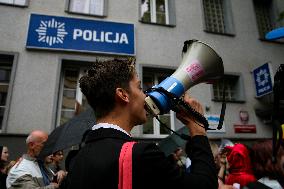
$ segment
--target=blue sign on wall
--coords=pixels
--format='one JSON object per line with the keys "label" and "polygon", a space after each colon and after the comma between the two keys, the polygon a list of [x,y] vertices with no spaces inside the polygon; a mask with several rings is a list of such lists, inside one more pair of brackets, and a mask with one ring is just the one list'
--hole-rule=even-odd
{"label": "blue sign on wall", "polygon": [[112,54],[135,55],[134,28],[133,24],[118,23],[93,20],[87,20],[83,19],[52,16],[33,14],[31,14],[28,32],[26,47],[29,48],[52,49],[57,50],[91,52],[95,52]]}
{"label": "blue sign on wall", "polygon": [[265,64],[253,70],[253,74],[256,88],[256,96],[258,97],[271,93],[273,90],[272,76],[269,64],[267,63],[265,63]]}

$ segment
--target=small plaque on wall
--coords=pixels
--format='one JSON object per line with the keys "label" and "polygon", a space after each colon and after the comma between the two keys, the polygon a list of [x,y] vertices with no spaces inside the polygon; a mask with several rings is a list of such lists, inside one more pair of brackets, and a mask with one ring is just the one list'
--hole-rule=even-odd
{"label": "small plaque on wall", "polygon": [[236,133],[256,133],[256,125],[234,125],[235,134]]}

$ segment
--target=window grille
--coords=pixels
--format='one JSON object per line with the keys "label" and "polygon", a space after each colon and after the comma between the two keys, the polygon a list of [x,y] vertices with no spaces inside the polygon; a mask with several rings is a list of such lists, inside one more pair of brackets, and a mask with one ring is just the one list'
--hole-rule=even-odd
{"label": "window grille", "polygon": [[206,30],[213,32],[220,33],[225,33],[225,28],[224,13],[223,0],[205,0],[203,1],[204,5],[204,10],[205,20]]}
{"label": "window grille", "polygon": [[240,94],[244,91],[239,91],[242,90],[241,84],[239,80],[239,76],[227,75],[226,74],[224,81],[222,81],[222,80],[213,84],[213,99],[218,101],[222,101],[223,97],[223,87],[225,87],[225,97],[226,101],[240,101],[242,100],[240,96]]}
{"label": "window grille", "polygon": [[254,5],[256,17],[257,24],[260,37],[264,39],[267,32],[271,31],[273,28],[272,20],[271,15],[271,1],[269,0],[264,1],[258,0],[254,0]]}

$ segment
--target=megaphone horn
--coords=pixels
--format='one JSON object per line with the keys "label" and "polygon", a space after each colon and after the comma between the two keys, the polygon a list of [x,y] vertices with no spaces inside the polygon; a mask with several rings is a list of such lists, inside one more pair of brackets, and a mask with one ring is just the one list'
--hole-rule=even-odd
{"label": "megaphone horn", "polygon": [[[208,82],[219,78],[223,76],[224,72],[223,62],[220,56],[208,45],[200,41],[196,40],[189,40],[185,42],[185,46],[183,49],[184,52],[181,64],[177,70],[169,77],[164,80],[158,85],[152,88],[162,88],[167,91],[171,93],[178,98],[186,91],[191,87],[197,84],[204,82]],[[156,116],[161,115],[168,112],[172,108],[169,101],[168,96],[159,91],[151,90],[148,93],[146,90],[147,97],[145,98],[145,102],[147,111]]]}

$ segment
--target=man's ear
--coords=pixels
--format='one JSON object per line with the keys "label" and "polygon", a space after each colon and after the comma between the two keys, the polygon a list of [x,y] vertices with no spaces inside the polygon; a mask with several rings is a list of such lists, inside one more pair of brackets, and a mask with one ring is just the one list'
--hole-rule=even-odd
{"label": "man's ear", "polygon": [[127,91],[122,88],[116,88],[116,96],[121,100],[125,102],[129,102],[129,95]]}

